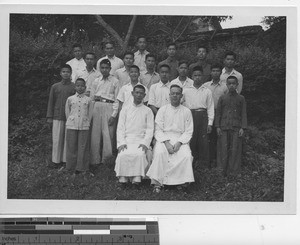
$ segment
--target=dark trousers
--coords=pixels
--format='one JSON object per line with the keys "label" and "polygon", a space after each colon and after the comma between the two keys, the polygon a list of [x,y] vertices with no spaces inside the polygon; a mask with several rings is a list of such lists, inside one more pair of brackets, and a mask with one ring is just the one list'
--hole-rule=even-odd
{"label": "dark trousers", "polygon": [[217,133],[217,129],[213,124],[211,133],[209,135],[209,145],[210,161],[215,165],[211,167],[216,167],[217,153],[217,143],[218,137]]}
{"label": "dark trousers", "polygon": [[205,111],[194,111],[192,110],[194,129],[192,138],[190,144],[191,149],[194,160],[198,160],[200,167],[209,167],[209,147],[207,129],[208,123],[208,119],[207,112]]}
{"label": "dark trousers", "polygon": [[218,137],[217,161],[217,166],[223,170],[226,175],[230,174],[235,175],[239,173],[241,168],[242,145],[242,137],[237,136],[239,134],[238,130],[222,130],[222,135]]}
{"label": "dark trousers", "polygon": [[68,170],[87,171],[89,168],[89,134],[90,134],[89,130],[79,130],[67,129],[66,138],[66,169]]}

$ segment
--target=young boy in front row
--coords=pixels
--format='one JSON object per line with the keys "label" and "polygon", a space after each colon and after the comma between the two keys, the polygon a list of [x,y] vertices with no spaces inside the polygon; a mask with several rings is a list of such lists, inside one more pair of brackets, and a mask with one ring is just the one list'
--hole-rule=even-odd
{"label": "young boy in front row", "polygon": [[229,76],[226,83],[229,91],[227,94],[221,96],[218,102],[217,109],[215,125],[217,127],[218,139],[217,162],[217,166],[223,170],[224,176],[230,175],[239,175],[241,166],[242,142],[242,136],[244,135],[244,131],[247,127],[246,103],[243,96],[237,93],[238,81],[237,77],[233,76]]}
{"label": "young boy in front row", "polygon": [[66,125],[66,169],[70,171],[75,171],[75,174],[88,171],[89,169],[89,129],[92,116],[92,101],[89,97],[85,95],[86,83],[84,79],[78,78],[75,83],[76,94],[68,98],[66,102],[65,111],[67,120]]}
{"label": "young boy in front row", "polygon": [[65,135],[65,127],[66,121],[65,110],[65,106],[67,98],[75,93],[75,84],[71,82],[72,69],[70,65],[64,64],[60,70],[61,82],[56,83],[52,85],[50,92],[48,103],[47,114],[47,122],[52,123],[52,167],[57,168],[61,168],[62,164],[66,162]]}

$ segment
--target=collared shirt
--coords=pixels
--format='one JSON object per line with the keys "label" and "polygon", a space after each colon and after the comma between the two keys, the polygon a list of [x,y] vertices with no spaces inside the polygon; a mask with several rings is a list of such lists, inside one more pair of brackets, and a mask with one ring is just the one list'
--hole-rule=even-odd
{"label": "collared shirt", "polygon": [[129,71],[128,73],[125,67],[118,69],[115,73],[115,77],[119,80],[120,86],[121,87],[125,85],[126,84],[130,83],[131,79],[130,80]]}
{"label": "collared shirt", "polygon": [[190,140],[192,136],[193,132],[193,120],[191,112],[188,108],[182,105],[175,107],[170,104],[167,104],[159,109],[155,119],[155,137],[158,142],[162,142],[170,140],[170,135],[175,134],[179,136],[178,141],[183,144],[187,144]]}
{"label": "collared shirt", "polygon": [[154,132],[154,117],[152,112],[150,108],[146,106],[142,103],[138,105],[136,105],[133,103],[128,105],[128,106],[121,110],[118,123],[117,132],[117,147],[121,146],[121,145],[130,143],[143,144],[149,148]]}
{"label": "collared shirt", "polygon": [[118,113],[118,107],[119,105],[117,100],[117,96],[119,92],[120,88],[119,82],[114,76],[110,75],[105,79],[104,80],[103,76],[100,77],[95,80],[92,85],[91,90],[90,96],[94,101],[94,96],[101,96],[102,98],[114,101],[113,105],[113,111],[112,116],[115,117]]}
{"label": "collared shirt", "polygon": [[227,72],[225,68],[223,68],[222,73],[220,77],[221,82],[226,85],[226,81],[229,76],[236,76],[238,80],[237,92],[240,94],[242,90],[243,84],[243,78],[242,74],[237,71],[234,68],[231,72]]}
{"label": "collared shirt", "polygon": [[192,63],[189,67],[189,71],[191,78],[192,76],[192,72],[194,68],[194,67],[198,66],[202,67],[203,72],[202,79],[202,83],[206,83],[207,81],[211,80],[211,65],[207,63],[201,63],[198,61],[199,62]]}
{"label": "collared shirt", "polygon": [[112,58],[110,58],[107,56],[100,58],[97,62],[97,63],[96,67],[98,72],[100,72],[100,62],[105,59],[108,59],[111,63],[111,68],[110,73],[111,75],[115,75],[116,71],[117,70],[123,67],[124,67],[124,63],[123,60],[122,60],[114,55]]}
{"label": "collared shirt", "polygon": [[198,88],[192,86],[184,89],[183,93],[183,97],[182,102],[183,100],[183,105],[189,108],[190,109],[198,109],[202,108],[207,109],[208,121],[208,125],[213,125],[214,115],[214,105],[211,91],[206,87],[203,85]]}
{"label": "collared shirt", "polygon": [[50,91],[48,103],[47,114],[46,118],[51,118],[55,120],[59,120],[66,121],[65,110],[65,105],[67,98],[74,94],[75,94],[75,84],[71,82],[69,82],[65,83],[61,81],[52,85]]}
{"label": "collared shirt", "polygon": [[87,96],[83,94],[79,94],[77,93],[74,95],[69,97],[66,102],[65,111],[67,120],[66,123],[66,129],[85,130],[89,130],[91,118],[92,116],[92,109],[91,99]]}
{"label": "collared shirt", "polygon": [[148,105],[152,105],[158,108],[162,107],[162,106],[167,104],[170,103],[170,96],[169,98],[170,90],[170,82],[168,82],[165,84],[160,81],[158,83],[154,84],[150,87]]}
{"label": "collared shirt", "polygon": [[86,64],[83,58],[82,58],[79,60],[75,58],[73,58],[73,59],[67,62],[66,64],[70,65],[72,69],[72,78],[71,80],[74,84],[76,80],[75,80],[78,75],[79,74],[86,68]]}
{"label": "collared shirt", "polygon": [[169,65],[171,69],[170,72],[170,81],[174,80],[177,76],[178,78],[178,73],[177,69],[179,65],[179,61],[175,59],[171,60],[168,56],[168,58],[162,61],[158,64],[158,69],[159,69],[161,65],[165,64]]}
{"label": "collared shirt", "polygon": [[141,73],[140,75],[141,83],[149,89],[150,89],[151,85],[152,85],[159,82],[160,81],[160,77],[158,73],[154,71],[152,74],[150,73],[147,70],[142,72]]}
{"label": "collared shirt", "polygon": [[176,79],[172,80],[170,84],[172,85],[175,84],[183,88],[184,88],[188,87],[193,86],[194,82],[193,80],[187,77],[186,76],[186,80],[183,82],[180,81],[178,76]]}
{"label": "collared shirt", "polygon": [[150,53],[146,50],[145,49],[143,53],[142,54],[139,50],[134,53],[134,65],[136,65],[140,68],[140,72],[145,71],[146,69],[145,58],[147,54],[148,54]]}
{"label": "collared shirt", "polygon": [[[117,97],[118,100],[123,103],[122,108],[123,108],[128,105],[132,103],[133,103],[133,97],[131,93],[133,91],[133,87],[134,87],[131,83],[131,82],[127,84],[123,86],[122,86]],[[149,92],[148,94],[148,89],[143,85],[145,88],[146,95],[144,99],[143,98],[143,102],[147,102],[148,100]],[[142,85],[139,81],[136,85],[138,84]]]}
{"label": "collared shirt", "polygon": [[92,84],[95,80],[97,78],[101,76],[101,73],[99,72],[94,68],[90,71],[89,71],[85,68],[83,71],[79,72],[79,73],[75,79],[75,81],[79,78],[83,78],[86,82],[86,91],[90,91],[91,89]]}
{"label": "collared shirt", "polygon": [[236,92],[232,94],[230,93],[221,96],[218,102],[216,117],[215,124],[216,127],[220,127],[223,130],[234,129],[247,128],[247,123],[246,104],[244,96],[240,95]]}
{"label": "collared shirt", "polygon": [[212,79],[211,81],[205,83],[204,86],[211,90],[214,103],[214,107],[215,109],[217,108],[217,104],[220,97],[228,92],[228,87],[219,81],[218,83],[214,83]]}

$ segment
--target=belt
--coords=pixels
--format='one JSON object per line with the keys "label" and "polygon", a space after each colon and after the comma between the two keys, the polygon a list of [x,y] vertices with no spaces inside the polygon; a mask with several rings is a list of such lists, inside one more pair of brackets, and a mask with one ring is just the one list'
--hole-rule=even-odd
{"label": "belt", "polygon": [[94,100],[97,102],[111,103],[115,103],[113,102],[115,101],[107,99],[100,97],[102,98],[95,98]]}
{"label": "belt", "polygon": [[194,111],[198,112],[199,111],[207,111],[207,109],[205,108],[199,108],[197,109],[191,109],[192,113]]}

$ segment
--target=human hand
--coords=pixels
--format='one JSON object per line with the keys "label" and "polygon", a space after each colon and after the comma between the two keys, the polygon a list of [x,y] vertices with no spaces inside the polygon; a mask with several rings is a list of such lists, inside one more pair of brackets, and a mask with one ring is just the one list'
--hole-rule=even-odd
{"label": "human hand", "polygon": [[51,123],[53,123],[53,119],[51,118],[47,118],[47,123],[53,124]]}
{"label": "human hand", "polygon": [[212,127],[213,126],[209,125],[207,127],[207,134],[210,134],[212,131]]}
{"label": "human hand", "polygon": [[139,148],[143,148],[141,149],[146,153],[148,149],[148,147],[143,144],[141,144],[137,147]]}
{"label": "human hand", "polygon": [[174,153],[178,151],[179,151],[180,148],[182,144],[181,142],[176,142],[173,148],[174,149]]}
{"label": "human hand", "polygon": [[174,153],[174,149],[172,145],[171,145],[169,141],[166,141],[164,142],[167,149],[169,153],[169,154],[173,154]]}
{"label": "human hand", "polygon": [[112,117],[109,118],[108,125],[108,126],[112,126],[113,125],[115,121],[115,117],[110,116]]}
{"label": "human hand", "polygon": [[239,131],[239,137],[242,137],[244,134],[244,130],[241,128]]}
{"label": "human hand", "polygon": [[219,128],[217,128],[217,135],[220,136],[222,135],[222,130]]}
{"label": "human hand", "polygon": [[124,144],[118,147],[118,153],[119,153],[124,150],[127,149],[127,146],[128,145]]}

